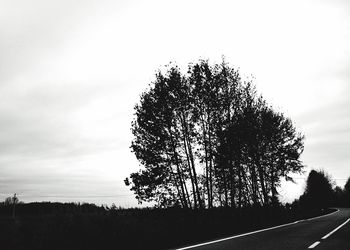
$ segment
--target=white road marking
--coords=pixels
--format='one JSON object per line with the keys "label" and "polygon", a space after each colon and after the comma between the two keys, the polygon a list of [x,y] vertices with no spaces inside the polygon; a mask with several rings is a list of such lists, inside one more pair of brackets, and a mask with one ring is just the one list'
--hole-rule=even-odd
{"label": "white road marking", "polygon": [[350,219],[347,220],[339,226],[329,233],[320,239],[326,239],[331,235],[342,227],[350,221]]}
{"label": "white road marking", "polygon": [[[224,241],[228,240],[245,236],[262,232],[272,230],[278,228],[287,226],[292,225],[303,221],[305,220],[299,220],[294,222],[280,225],[273,227],[268,228],[255,231],[242,234],[229,237],[216,240],[202,243],[185,247],[176,249],[179,250],[184,250],[193,248],[201,246],[208,245]],[[337,211],[324,215],[309,219],[306,220],[310,220],[328,216],[337,212],[339,212],[338,208]]]}
{"label": "white road marking", "polygon": [[308,221],[316,219],[323,217],[325,217],[331,215],[340,211],[339,209],[335,209],[337,210],[333,212],[328,214],[315,217],[307,219],[303,220],[305,221]]}
{"label": "white road marking", "polygon": [[277,226],[269,228],[259,230],[242,234],[229,237],[212,241],[198,244],[182,248],[176,249],[178,250],[182,250],[189,249],[197,247],[211,244],[219,242],[228,240],[245,236],[257,233],[274,229],[299,223],[299,221],[295,221],[295,222],[290,223]]}
{"label": "white road marking", "polygon": [[316,241],[316,242],[309,246],[308,249],[310,249],[315,248],[319,243],[320,245],[320,241]]}

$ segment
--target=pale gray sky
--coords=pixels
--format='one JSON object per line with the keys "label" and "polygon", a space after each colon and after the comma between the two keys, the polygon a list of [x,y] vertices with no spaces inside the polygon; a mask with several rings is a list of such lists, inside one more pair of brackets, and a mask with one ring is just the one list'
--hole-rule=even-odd
{"label": "pale gray sky", "polygon": [[[131,138],[130,126],[134,106],[142,92],[152,80],[156,69],[174,60],[185,69],[186,65],[201,58],[208,58],[213,62],[220,62],[222,54],[232,66],[240,68],[241,73],[248,77],[253,74],[259,92],[279,110],[289,115],[306,137],[303,161],[310,168],[322,168],[331,174],[341,186],[350,174],[350,158],[347,153],[350,143],[350,15],[350,4],[348,0],[310,1],[303,0],[291,1],[184,1],[114,1],[98,0],[94,1],[0,0],[0,200],[17,191],[21,200],[28,201],[39,200],[82,201],[131,206],[138,204],[123,182],[124,178],[139,168],[138,163],[129,149]],[[297,197],[303,188],[303,179],[298,179],[299,185],[291,184],[283,185],[281,193],[287,201]]]}

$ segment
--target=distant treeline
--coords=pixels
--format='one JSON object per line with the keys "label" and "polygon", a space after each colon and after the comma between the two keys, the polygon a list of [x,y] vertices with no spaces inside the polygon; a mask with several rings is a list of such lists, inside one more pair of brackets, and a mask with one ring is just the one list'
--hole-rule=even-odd
{"label": "distant treeline", "polygon": [[281,178],[292,180],[289,173],[301,173],[303,166],[299,158],[303,148],[303,136],[297,132],[291,120],[275,110],[257,93],[251,81],[243,81],[239,72],[224,63],[211,65],[204,59],[197,63],[189,65],[187,73],[183,75],[177,65],[169,65],[165,73],[158,71],[154,81],[141,96],[140,103],[135,106],[135,118],[132,124],[133,139],[131,147],[137,158],[143,167],[139,172],[133,173],[125,181],[126,185],[130,185],[139,202],[146,201],[153,201],[160,207],[208,208],[221,206],[238,207],[269,205],[278,203],[277,188],[280,184]]}
{"label": "distant treeline", "polygon": [[15,202],[15,210],[16,214],[21,216],[28,215],[37,215],[56,214],[79,213],[88,213],[105,212],[109,207],[98,206],[94,204],[86,203],[71,203],[49,202],[38,202],[24,203],[19,201],[14,201],[13,197],[9,197],[4,202],[0,202],[0,216],[3,215],[7,216],[12,214],[14,208],[13,203]]}
{"label": "distant treeline", "polygon": [[322,170],[311,170],[308,176],[306,183],[306,187],[304,192],[299,199],[292,203],[292,206],[296,208],[298,207],[303,210],[319,208],[326,208],[334,206],[343,207],[350,207],[350,177],[348,178],[346,183],[343,187],[335,186],[334,182],[330,176]]}

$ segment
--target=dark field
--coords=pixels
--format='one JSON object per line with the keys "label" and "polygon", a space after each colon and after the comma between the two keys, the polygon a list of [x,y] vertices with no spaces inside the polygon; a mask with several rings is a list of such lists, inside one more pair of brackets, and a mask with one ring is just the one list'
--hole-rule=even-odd
{"label": "dark field", "polygon": [[222,237],[272,226],[326,213],[326,210],[316,210],[303,212],[282,206],[275,208],[246,208],[241,210],[235,209],[216,208],[209,210],[159,209],[107,209],[88,204],[35,203],[18,204],[16,208],[16,219],[11,218],[11,207],[1,207],[0,214],[1,249],[101,249],[105,248],[122,249],[163,249],[179,247],[189,244]]}

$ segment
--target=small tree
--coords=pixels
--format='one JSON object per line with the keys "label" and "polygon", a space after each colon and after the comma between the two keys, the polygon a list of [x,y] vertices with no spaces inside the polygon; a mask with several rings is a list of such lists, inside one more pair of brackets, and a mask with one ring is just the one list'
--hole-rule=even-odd
{"label": "small tree", "polygon": [[15,195],[6,198],[4,202],[4,205],[7,206],[12,206],[10,205],[16,204],[20,201],[19,200],[16,194],[13,194]]}
{"label": "small tree", "polygon": [[332,205],[334,201],[333,181],[331,180],[330,176],[323,171],[322,170],[318,171],[312,169],[307,179],[306,184],[306,188],[304,193],[300,199],[301,205],[310,208],[326,208]]}
{"label": "small tree", "polygon": [[344,189],[343,202],[345,206],[350,207],[350,177],[349,177],[344,187]]}
{"label": "small tree", "polygon": [[4,205],[7,206],[12,206],[12,217],[15,218],[15,214],[16,204],[20,203],[19,202],[19,200],[16,194],[16,193],[11,197],[7,197],[4,202]]}

